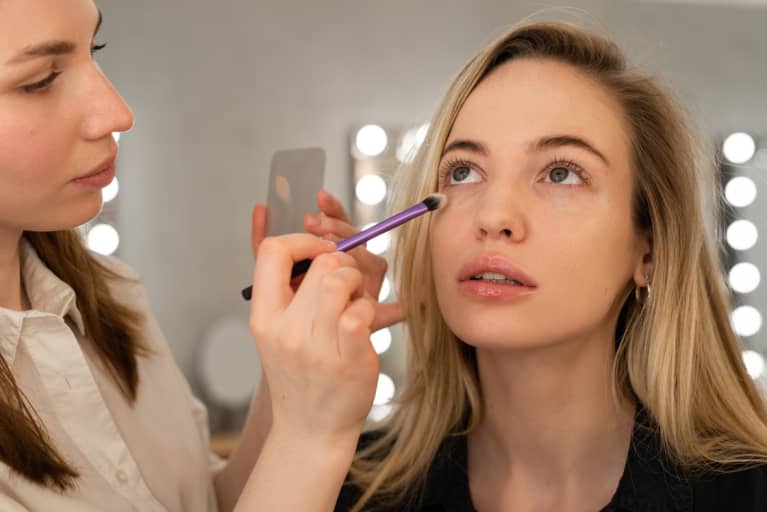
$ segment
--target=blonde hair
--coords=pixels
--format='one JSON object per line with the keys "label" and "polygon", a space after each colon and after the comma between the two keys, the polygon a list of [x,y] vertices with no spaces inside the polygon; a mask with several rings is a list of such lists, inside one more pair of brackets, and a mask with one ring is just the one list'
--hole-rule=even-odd
{"label": "blonde hair", "polygon": [[[636,227],[652,234],[654,271],[651,300],[641,304],[630,294],[623,307],[616,339],[619,343],[614,362],[614,397],[624,392],[637,398],[657,423],[664,448],[677,461],[688,468],[725,470],[727,466],[767,462],[767,414],[760,395],[742,365],[740,345],[730,326],[728,294],[724,286],[715,245],[703,217],[705,204],[720,206],[720,196],[711,161],[707,161],[682,112],[669,94],[647,75],[628,69],[621,51],[608,38],[563,22],[532,23],[515,29],[488,45],[463,68],[452,84],[431,123],[429,133],[412,166],[403,169],[398,178],[394,210],[412,205],[437,189],[437,169],[444,146],[460,109],[477,84],[502,63],[521,58],[551,59],[571,65],[603,87],[621,104],[630,135],[634,178],[633,216]],[[384,433],[356,455],[351,471],[352,480],[364,490],[353,511],[361,510],[374,496],[377,503],[394,502],[402,492],[419,489],[442,441],[458,429],[469,433],[481,420],[483,412],[474,348],[459,341],[447,326],[438,308],[430,258],[428,221],[422,218],[404,225],[398,233],[394,263],[397,291],[406,311],[409,339],[406,378],[394,413],[384,426]],[[708,190],[713,194],[707,198],[700,190]]]}

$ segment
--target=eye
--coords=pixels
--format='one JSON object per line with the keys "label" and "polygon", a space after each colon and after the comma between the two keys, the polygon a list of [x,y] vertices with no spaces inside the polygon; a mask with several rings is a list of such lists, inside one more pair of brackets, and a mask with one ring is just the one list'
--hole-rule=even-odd
{"label": "eye", "polygon": [[61,75],[61,72],[52,71],[45,79],[38,82],[33,83],[22,86],[21,89],[24,93],[32,94],[35,93],[41,93],[46,91],[50,88],[51,84],[55,81],[57,77]]}
{"label": "eye", "polygon": [[471,183],[475,183],[480,181],[481,177],[478,171],[469,162],[457,161],[456,162],[448,163],[445,168],[441,173],[442,177],[442,183],[446,186],[450,186]]}
{"label": "eye", "polygon": [[584,184],[584,180],[578,171],[570,168],[569,164],[563,163],[556,163],[551,165],[546,174],[546,178],[545,182],[570,186],[576,186]]}

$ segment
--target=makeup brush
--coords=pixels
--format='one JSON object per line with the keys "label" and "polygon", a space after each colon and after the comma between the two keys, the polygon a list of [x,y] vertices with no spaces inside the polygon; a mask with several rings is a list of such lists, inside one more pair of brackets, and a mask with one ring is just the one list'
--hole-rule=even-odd
{"label": "makeup brush", "polygon": [[[337,243],[337,250],[346,252],[404,223],[431,211],[435,211],[446,206],[447,202],[446,196],[438,193],[428,195],[424,200],[409,208],[386,219],[352,236]],[[291,279],[303,274],[308,270],[312,260],[305,259],[294,264],[291,273]],[[252,295],[252,286],[249,286],[241,291],[244,300],[250,300]]]}

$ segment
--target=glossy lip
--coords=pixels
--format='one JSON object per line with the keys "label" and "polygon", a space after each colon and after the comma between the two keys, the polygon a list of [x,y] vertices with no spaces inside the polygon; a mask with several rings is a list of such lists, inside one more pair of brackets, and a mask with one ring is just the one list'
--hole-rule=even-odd
{"label": "glossy lip", "polygon": [[72,181],[76,181],[85,180],[96,176],[100,174],[113,169],[117,155],[117,152],[113,152],[110,156],[106,158],[91,171],[83,175],[73,179]]}
{"label": "glossy lip", "polygon": [[[458,279],[461,282],[476,282],[469,279],[475,275],[487,272],[502,274],[508,278],[518,281],[528,288],[536,288],[537,284],[532,278],[516,267],[505,257],[498,255],[481,255],[472,258],[463,265],[459,270]],[[496,286],[511,287],[508,285],[495,285],[483,282],[482,284],[486,286]]]}

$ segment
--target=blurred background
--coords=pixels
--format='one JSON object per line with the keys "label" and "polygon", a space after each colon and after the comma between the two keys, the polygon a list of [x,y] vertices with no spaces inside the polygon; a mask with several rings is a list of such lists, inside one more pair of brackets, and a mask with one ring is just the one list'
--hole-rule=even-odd
{"label": "blurred background", "polygon": [[[325,187],[343,201],[359,226],[384,218],[388,176],[420,141],[427,121],[448,83],[471,55],[510,26],[542,10],[559,5],[536,19],[565,19],[603,28],[625,51],[632,63],[661,77],[680,96],[721,161],[721,174],[730,207],[722,229],[725,269],[734,297],[733,325],[742,338],[746,365],[754,378],[763,380],[767,338],[761,320],[767,309],[767,291],[759,282],[767,260],[767,250],[758,235],[767,232],[767,56],[767,1],[704,0],[572,1],[566,4],[541,1],[441,0],[280,0],[211,2],[200,0],[96,0],[105,17],[99,41],[110,43],[98,61],[137,114],[136,127],[120,139],[119,182],[107,191],[111,199],[98,220],[85,227],[91,247],[126,259],[143,276],[154,310],[178,362],[193,387],[209,406],[212,431],[221,434],[238,431],[260,370],[247,327],[248,306],[238,293],[251,279],[250,212],[254,202],[265,202],[270,159],[277,149],[320,146],[327,152]],[[371,421],[384,416],[402,371],[404,343],[398,330],[377,333],[373,340],[382,357],[382,375]],[[387,254],[386,240],[378,240],[374,250]]]}

